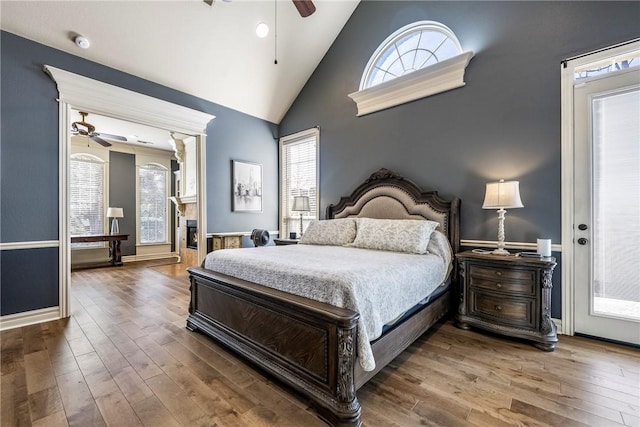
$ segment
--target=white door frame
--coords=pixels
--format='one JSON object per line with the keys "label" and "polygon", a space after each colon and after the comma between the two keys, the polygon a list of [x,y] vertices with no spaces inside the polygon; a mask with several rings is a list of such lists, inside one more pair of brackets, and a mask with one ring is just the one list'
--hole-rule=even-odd
{"label": "white door frame", "polygon": [[575,287],[574,260],[573,246],[574,234],[573,220],[574,216],[574,151],[575,147],[574,136],[574,74],[577,68],[632,50],[640,49],[640,40],[635,40],[629,43],[624,43],[613,47],[567,59],[561,63],[561,190],[562,242],[562,334],[575,335],[575,314],[574,309]]}
{"label": "white door frame", "polygon": [[[197,193],[196,198],[199,228],[206,230],[206,126],[215,116],[95,80],[47,65],[43,69],[56,83],[59,94],[59,252],[59,318],[70,316],[70,280],[71,272],[69,226],[68,222],[69,190],[70,112],[72,108],[168,130],[196,136],[197,178]],[[198,263],[206,256],[206,233],[198,233]]]}

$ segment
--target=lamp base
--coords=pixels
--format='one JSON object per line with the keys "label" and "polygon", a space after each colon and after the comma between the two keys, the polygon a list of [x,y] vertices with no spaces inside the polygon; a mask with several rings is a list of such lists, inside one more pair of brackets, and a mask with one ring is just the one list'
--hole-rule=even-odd
{"label": "lamp base", "polygon": [[510,252],[502,248],[497,248],[499,249],[494,249],[491,253],[491,254],[496,255],[509,255],[510,253]]}
{"label": "lamp base", "polygon": [[119,234],[119,226],[117,218],[113,218],[112,221],[110,233],[113,234]]}

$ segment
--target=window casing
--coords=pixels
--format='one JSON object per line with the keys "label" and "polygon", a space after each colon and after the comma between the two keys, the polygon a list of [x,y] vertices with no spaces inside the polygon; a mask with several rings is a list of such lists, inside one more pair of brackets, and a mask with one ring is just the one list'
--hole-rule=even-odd
{"label": "window casing", "polygon": [[472,51],[463,51],[454,33],[445,25],[431,21],[419,21],[401,28],[389,36],[375,51],[364,70],[358,91],[348,95],[356,104],[358,117],[464,86],[464,75],[468,64],[474,55]]}
{"label": "window casing", "polygon": [[154,163],[147,163],[140,166],[138,171],[139,175],[139,243],[144,244],[167,243],[168,217],[168,180],[169,172],[167,168],[161,165]]}
{"label": "window casing", "polygon": [[379,84],[385,82],[456,56],[462,53],[461,45],[453,32],[446,26],[440,23],[432,21],[419,21],[406,26],[396,31],[383,42],[372,56],[365,70],[360,85],[360,90],[366,89]]}
{"label": "window casing", "polygon": [[280,238],[288,238],[290,232],[300,233],[300,212],[295,212],[291,210],[295,196],[309,196],[310,212],[302,212],[302,221],[304,230],[311,220],[319,219],[319,154],[319,131],[316,127],[290,136],[280,138]]}
{"label": "window casing", "polygon": [[[105,230],[106,218],[106,190],[107,174],[106,162],[94,155],[85,153],[77,153],[70,156],[70,184],[69,227],[71,235],[80,235],[103,234]],[[97,242],[93,243],[75,243],[70,246],[73,248],[104,247],[103,243]]]}

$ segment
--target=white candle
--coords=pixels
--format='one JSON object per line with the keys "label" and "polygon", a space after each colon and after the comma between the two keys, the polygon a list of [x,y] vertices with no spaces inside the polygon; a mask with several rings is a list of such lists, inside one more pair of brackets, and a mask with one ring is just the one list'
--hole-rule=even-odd
{"label": "white candle", "polygon": [[537,239],[537,253],[545,257],[550,257],[551,255],[551,239]]}

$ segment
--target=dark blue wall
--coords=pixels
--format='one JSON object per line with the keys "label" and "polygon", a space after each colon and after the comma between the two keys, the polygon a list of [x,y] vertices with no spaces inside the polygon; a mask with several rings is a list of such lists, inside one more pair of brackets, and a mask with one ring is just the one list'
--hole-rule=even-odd
{"label": "dark blue wall", "polygon": [[[254,227],[273,229],[277,227],[277,162],[276,125],[264,121],[207,101],[45,46],[3,31],[0,38],[1,117],[0,194],[0,243],[53,240],[58,240],[58,109],[56,84],[42,71],[46,64],[104,82],[217,116],[207,127],[207,168],[208,232],[247,231]],[[41,262],[32,250],[4,250],[2,254],[2,297],[0,309],[2,315],[58,305],[58,273],[27,276],[21,280],[7,271],[39,270]],[[230,207],[231,188],[230,165],[232,158],[263,163],[265,204],[263,213],[252,215],[232,213]],[[49,257],[53,254],[57,260],[57,248],[46,250]],[[4,295],[21,295],[21,301],[11,298]]]}
{"label": "dark blue wall", "polygon": [[124,256],[136,254],[136,175],[135,154],[110,151],[109,176],[109,202],[110,206],[123,208],[124,217],[118,219],[119,228],[121,233],[129,235],[128,239],[121,242],[121,251]]}
{"label": "dark blue wall", "polygon": [[[461,239],[497,240],[497,213],[481,209],[485,183],[501,178],[519,180],[524,208],[508,210],[506,224],[506,240],[533,243],[539,237],[551,238],[555,244],[561,241],[560,61],[565,58],[640,37],[640,2],[554,2],[362,1],[280,124],[281,134],[288,134],[317,125],[321,126],[320,155],[320,184],[321,206],[336,202],[381,166],[394,170],[426,189],[437,189],[444,197],[459,196],[462,200]],[[435,20],[453,29],[465,50],[476,52],[466,71],[466,86],[362,117],[356,117],[356,105],[347,95],[357,90],[366,64],[379,45],[397,29],[418,20]],[[560,288],[554,289],[553,316],[560,317]],[[553,282],[559,285],[559,275],[556,271]]]}

